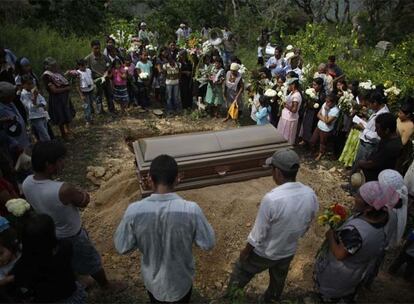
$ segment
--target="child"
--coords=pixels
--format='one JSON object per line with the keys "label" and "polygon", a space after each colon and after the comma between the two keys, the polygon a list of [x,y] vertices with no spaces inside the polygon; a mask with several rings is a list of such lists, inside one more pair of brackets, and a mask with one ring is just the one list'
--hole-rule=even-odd
{"label": "child", "polygon": [[39,141],[48,141],[51,139],[48,132],[48,123],[49,117],[48,113],[45,109],[47,104],[45,98],[41,95],[39,93],[33,82],[33,78],[29,75],[24,75],[21,80],[23,89],[20,98],[26,109],[31,126],[37,135]]}
{"label": "child", "polygon": [[220,106],[224,103],[223,90],[223,83],[225,79],[225,72],[223,68],[223,63],[221,58],[215,58],[214,66],[212,70],[212,74],[208,82],[207,92],[205,99],[206,103],[210,104],[213,110],[213,114],[217,119],[219,116],[219,110]]}
{"label": "child", "polygon": [[271,108],[269,105],[268,99],[264,96],[260,96],[259,101],[259,103],[260,105],[255,114],[257,125],[264,125],[269,123],[269,115],[271,112]]}
{"label": "child", "polygon": [[111,72],[113,87],[113,94],[114,100],[120,103],[122,113],[125,113],[126,106],[128,105],[129,100],[127,86],[127,73],[124,68],[124,67],[119,59],[115,59],[112,64],[112,68]]}
{"label": "child", "polygon": [[124,68],[127,73],[127,87],[129,98],[130,105],[131,104],[135,104],[136,100],[135,95],[136,91],[134,83],[133,84],[135,77],[135,65],[132,61],[131,57],[127,56],[124,61],[125,68]]}
{"label": "child", "polygon": [[136,66],[138,76],[137,80],[138,88],[138,104],[143,107],[147,107],[150,102],[148,94],[149,91],[153,64],[148,58],[148,54],[145,50],[141,55],[140,60]]}
{"label": "child", "polygon": [[180,71],[181,65],[175,61],[174,57],[170,56],[167,63],[163,65],[163,69],[166,74],[166,82],[167,104],[167,110],[170,114],[175,111],[180,112],[182,108],[179,89],[179,85]]}
{"label": "child", "polygon": [[[82,59],[77,62],[78,69],[77,72],[79,75],[79,79],[78,90],[80,97],[84,104],[84,117],[86,121],[87,127],[91,123],[92,119],[93,99],[94,101],[95,99],[93,92],[94,88],[94,84],[92,76],[92,72],[87,66],[86,60]],[[98,109],[98,113],[102,111],[102,109]]]}
{"label": "child", "polygon": [[337,100],[337,95],[331,94],[325,98],[326,100],[321,109],[317,115],[319,121],[314,131],[311,140],[311,144],[314,148],[319,141],[319,152],[315,160],[319,161],[325,153],[328,139],[331,135],[335,125],[335,122],[339,115],[340,109],[336,106]]}
{"label": "child", "polygon": [[63,240],[58,241],[55,234],[55,226],[51,217],[44,214],[35,214],[27,223],[23,229],[22,240],[22,256],[16,264],[13,273],[15,277],[15,282],[18,287],[27,289],[32,297],[32,302],[43,303],[85,303],[86,294],[82,286],[76,282],[75,275],[72,269],[71,262],[73,251],[70,242]]}

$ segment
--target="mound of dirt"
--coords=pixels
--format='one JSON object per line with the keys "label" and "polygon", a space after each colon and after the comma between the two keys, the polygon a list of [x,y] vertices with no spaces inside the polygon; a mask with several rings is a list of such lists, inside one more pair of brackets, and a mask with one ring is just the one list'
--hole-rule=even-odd
{"label": "mound of dirt", "polygon": [[[204,252],[195,247],[196,269],[195,287],[204,297],[214,297],[225,288],[233,264],[238,257],[240,250],[244,246],[249,232],[255,220],[260,201],[264,194],[276,186],[270,176],[258,179],[242,182],[202,188],[178,192],[184,198],[198,203],[215,230],[217,244],[211,252]],[[104,265],[109,271],[111,276],[123,279],[142,289],[143,284],[139,276],[139,264],[138,253],[120,257],[114,250],[112,237],[122,217],[125,210],[130,203],[140,199],[139,185],[134,166],[132,162],[123,165],[121,172],[102,184],[94,196],[95,207],[87,209],[84,213],[84,217],[89,233],[103,256]],[[312,273],[315,256],[324,238],[325,228],[313,223],[306,235],[301,239],[297,253],[291,265],[286,284],[285,292],[296,297],[309,294],[313,288]],[[352,206],[353,199],[338,186],[342,181],[339,172],[321,168],[311,169],[304,164],[299,173],[298,180],[314,189],[318,197],[321,209],[336,202]],[[382,273],[374,286],[375,296],[370,293],[364,298],[370,302],[395,301],[396,292],[378,293],[392,280],[395,285],[395,279],[388,277]],[[268,273],[264,272],[258,276],[248,285],[247,292],[251,295],[262,293],[268,286]],[[405,296],[401,301],[408,301],[413,294]],[[405,288],[404,283],[399,282],[401,288]]]}

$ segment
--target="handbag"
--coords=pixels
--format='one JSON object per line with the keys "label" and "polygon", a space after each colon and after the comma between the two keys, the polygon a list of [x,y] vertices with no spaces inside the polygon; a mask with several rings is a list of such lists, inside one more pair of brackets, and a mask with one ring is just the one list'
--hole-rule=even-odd
{"label": "handbag", "polygon": [[237,101],[234,101],[229,108],[228,113],[228,114],[231,118],[235,120],[238,119],[238,106]]}

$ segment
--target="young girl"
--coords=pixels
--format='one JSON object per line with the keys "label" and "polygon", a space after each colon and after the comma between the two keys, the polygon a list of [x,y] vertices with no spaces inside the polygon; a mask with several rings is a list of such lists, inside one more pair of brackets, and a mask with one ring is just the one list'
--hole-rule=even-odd
{"label": "young girl", "polygon": [[259,101],[260,106],[259,107],[255,113],[255,117],[256,119],[257,125],[264,125],[269,123],[269,115],[271,112],[271,108],[269,105],[268,98],[267,98],[264,96],[260,96]]}
{"label": "young girl", "polygon": [[325,153],[328,139],[331,135],[335,126],[335,122],[339,115],[340,111],[336,105],[337,101],[337,95],[331,94],[326,98],[326,102],[322,105],[321,109],[318,113],[317,116],[319,120],[311,139],[311,146],[314,148],[319,141],[319,152],[315,160],[319,161]]}
{"label": "young girl", "polygon": [[55,226],[51,217],[44,214],[37,214],[32,216],[23,229],[22,240],[22,256],[16,264],[13,273],[15,278],[15,282],[18,287],[28,289],[32,302],[43,303],[85,303],[86,294],[82,286],[76,282],[71,262],[73,251],[71,244],[65,240],[58,241],[55,234]]}
{"label": "young girl", "polygon": [[152,77],[152,70],[153,66],[152,62],[148,58],[148,54],[145,50],[141,55],[140,60],[136,65],[137,74],[138,74],[137,80],[138,94],[137,99],[138,97],[138,104],[143,107],[148,107],[150,103],[149,95],[150,85]]}
{"label": "young girl", "polygon": [[207,90],[205,100],[212,108],[213,114],[217,119],[219,116],[219,112],[220,106],[224,103],[223,90],[223,84],[225,77],[225,72],[223,67],[223,63],[221,58],[216,58],[214,64],[212,71],[212,75],[208,82]]}
{"label": "young girl", "polygon": [[127,72],[119,59],[115,59],[112,64],[112,68],[111,72],[113,87],[113,94],[114,100],[120,103],[121,111],[124,114],[129,101],[127,86]]}
{"label": "young girl", "polygon": [[[93,104],[95,98],[93,92],[94,88],[94,84],[92,76],[92,72],[88,67],[87,69],[87,65],[86,60],[82,59],[77,62],[78,71],[77,72],[79,76],[78,92],[82,101],[83,101],[84,105],[83,104],[84,110],[84,115],[87,126],[89,125],[92,120]],[[98,109],[99,113],[102,109]]]}
{"label": "young girl", "polygon": [[411,139],[414,132],[414,100],[411,98],[407,98],[403,103],[398,113],[397,124],[397,131],[400,136],[403,147],[401,154],[397,161],[396,169],[404,176],[408,168],[412,161],[413,145]]}
{"label": "young girl", "polygon": [[34,85],[39,88],[39,82],[38,78],[34,73],[32,70],[32,67],[30,62],[26,57],[22,57],[16,61],[16,65],[15,69],[17,74],[15,78],[15,83],[17,87],[17,91],[21,91],[22,89],[22,77],[26,75],[30,76],[33,80]]}

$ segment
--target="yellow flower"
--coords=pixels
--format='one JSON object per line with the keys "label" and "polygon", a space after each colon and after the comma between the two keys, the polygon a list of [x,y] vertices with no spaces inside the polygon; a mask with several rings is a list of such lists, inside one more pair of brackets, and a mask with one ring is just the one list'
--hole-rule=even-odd
{"label": "yellow flower", "polygon": [[327,215],[321,215],[320,217],[319,215],[317,222],[319,223],[317,224],[324,225],[328,222],[328,218],[329,219]]}
{"label": "yellow flower", "polygon": [[335,215],[333,216],[329,219],[329,223],[332,224],[339,224],[337,223],[341,222],[341,217],[339,215]]}

